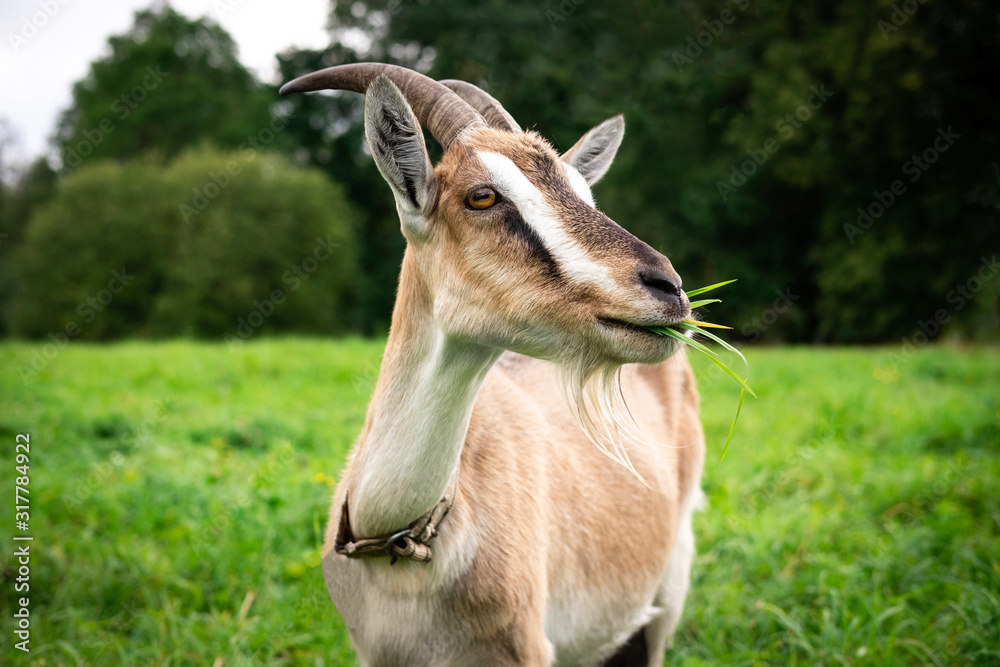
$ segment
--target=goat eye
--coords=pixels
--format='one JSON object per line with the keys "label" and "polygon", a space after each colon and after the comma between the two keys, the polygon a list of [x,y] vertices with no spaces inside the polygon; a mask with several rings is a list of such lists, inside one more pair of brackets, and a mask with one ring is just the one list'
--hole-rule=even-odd
{"label": "goat eye", "polygon": [[490,188],[484,187],[475,190],[468,195],[466,202],[472,208],[481,210],[493,206],[496,202],[497,197],[495,191]]}

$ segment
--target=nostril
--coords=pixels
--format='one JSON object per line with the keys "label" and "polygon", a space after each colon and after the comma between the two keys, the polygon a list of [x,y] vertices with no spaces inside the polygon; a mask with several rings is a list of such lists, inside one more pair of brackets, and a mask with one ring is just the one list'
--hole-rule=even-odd
{"label": "nostril", "polygon": [[673,277],[661,271],[655,270],[645,270],[638,273],[642,283],[656,298],[663,300],[674,300],[679,298],[681,294],[680,282],[679,277]]}

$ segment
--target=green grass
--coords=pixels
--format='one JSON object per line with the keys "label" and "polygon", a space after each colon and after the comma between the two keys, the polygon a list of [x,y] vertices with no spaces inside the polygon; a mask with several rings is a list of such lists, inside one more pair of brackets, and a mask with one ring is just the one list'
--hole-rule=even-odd
{"label": "green grass", "polygon": [[[344,629],[331,608],[317,563],[331,487],[362,421],[383,345],[381,341],[264,340],[230,351],[223,345],[185,343],[72,344],[27,383],[16,372],[42,346],[17,344],[0,345],[0,435],[6,472],[0,475],[2,562],[6,578],[17,569],[11,556],[14,433],[31,432],[32,654],[23,656],[12,648],[13,581],[0,588],[0,663],[41,665],[355,665]],[[995,349],[925,349],[893,371],[885,366],[892,349],[749,349],[757,399],[748,398],[725,462],[719,463],[738,387],[703,358],[691,358],[698,371],[709,450],[704,482],[710,506],[695,519],[699,552],[691,593],[668,665],[827,665],[994,665],[1000,661],[1000,355]]]}

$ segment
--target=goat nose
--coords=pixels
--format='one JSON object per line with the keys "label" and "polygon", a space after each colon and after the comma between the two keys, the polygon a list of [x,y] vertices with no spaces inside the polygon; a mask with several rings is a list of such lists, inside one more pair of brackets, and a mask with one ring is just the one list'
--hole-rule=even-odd
{"label": "goat nose", "polygon": [[643,285],[652,296],[661,301],[679,305],[680,301],[682,280],[679,275],[672,271],[668,273],[659,269],[647,268],[639,271],[639,279]]}

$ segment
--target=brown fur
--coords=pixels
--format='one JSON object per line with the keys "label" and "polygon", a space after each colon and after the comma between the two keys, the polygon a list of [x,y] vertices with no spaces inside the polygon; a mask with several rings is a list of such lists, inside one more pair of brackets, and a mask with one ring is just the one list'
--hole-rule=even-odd
{"label": "brown fur", "polygon": [[[517,353],[564,362],[587,354],[609,363],[622,363],[624,352],[590,334],[596,316],[649,317],[650,306],[620,302],[585,285],[567,284],[539,261],[525,265],[525,246],[509,239],[495,213],[471,213],[462,202],[471,188],[488,183],[488,174],[475,157],[476,150],[489,150],[509,157],[545,192],[553,206],[571,211],[577,238],[601,260],[615,267],[615,278],[634,288],[637,266],[651,263],[673,272],[667,260],[575,196],[554,164],[559,159],[550,146],[531,132],[521,136],[483,128],[452,146],[436,168],[437,190],[430,235],[408,246],[382,372],[364,428],[334,495],[324,550],[324,573],[364,664],[549,665],[555,657],[544,624],[548,609],[586,609],[596,629],[604,618],[620,620],[663,600],[659,592],[674,545],[682,503],[693,496],[700,479],[704,450],[694,378],[683,351],[654,366],[627,365],[622,370],[622,389],[638,425],[659,447],[628,446],[629,458],[645,482],[604,456],[584,434],[563,398],[556,364]],[[361,478],[367,462],[366,444],[378,406],[385,407],[387,387],[407,380],[404,365],[414,340],[435,325],[470,344],[510,348],[491,369],[477,396],[461,453],[457,498],[435,541],[432,563],[400,562],[390,567],[388,559],[349,560],[332,552],[344,500]],[[560,337],[553,346],[543,346],[519,334],[525,327],[551,327]],[[639,340],[626,356],[663,359],[663,342]],[[646,630],[654,645],[665,642],[666,632]],[[431,629],[407,635],[402,623]],[[659,317],[673,316],[664,305]],[[370,619],[385,617],[384,627]]]}
{"label": "brown fur", "polygon": [[[630,472],[608,460],[581,434],[562,399],[552,364],[508,352],[493,369],[480,393],[462,454],[459,493],[454,507],[442,527],[439,541],[462,540],[475,524],[480,548],[471,565],[459,575],[457,585],[441,602],[440,634],[462,636],[476,655],[455,664],[482,665],[547,665],[542,623],[546,598],[563,596],[584,583],[595,587],[600,595],[630,603],[648,593],[662,576],[673,543],[680,500],[689,494],[700,476],[704,453],[694,381],[683,353],[655,367],[627,366],[623,380],[630,408],[646,432],[667,446],[656,452],[630,451],[633,463],[650,485],[645,488]],[[344,561],[344,567],[389,569],[387,560],[356,562],[330,554],[343,503],[343,491],[338,491],[332,506],[324,556]],[[344,472],[341,488],[347,490],[352,473],[350,468]],[[422,564],[398,563],[397,568],[421,568]]]}

